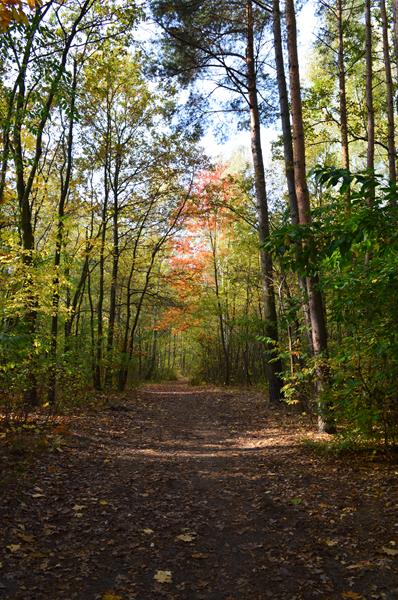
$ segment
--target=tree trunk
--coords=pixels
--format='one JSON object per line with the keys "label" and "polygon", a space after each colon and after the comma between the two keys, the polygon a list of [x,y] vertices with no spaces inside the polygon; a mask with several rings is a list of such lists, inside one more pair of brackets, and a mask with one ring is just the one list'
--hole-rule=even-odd
{"label": "tree trunk", "polygon": [[105,276],[105,248],[107,225],[107,213],[109,197],[108,172],[108,162],[109,158],[108,153],[106,149],[106,154],[104,170],[104,198],[102,210],[101,225],[101,238],[99,264],[99,284],[97,306],[97,333],[95,357],[95,371],[94,384],[96,390],[102,390],[102,372],[104,332],[103,321],[103,311]]}
{"label": "tree trunk", "polygon": [[118,198],[119,176],[121,165],[121,158],[117,153],[115,161],[115,169],[113,181],[113,239],[112,262],[112,276],[110,288],[110,296],[108,332],[107,341],[107,357],[106,384],[109,388],[112,384],[113,374],[113,351],[114,335],[116,316],[116,304],[117,286],[119,259],[119,205]]}
{"label": "tree trunk", "polygon": [[346,90],[346,76],[344,60],[344,40],[343,17],[343,0],[337,0],[337,4],[336,8],[337,14],[338,36],[338,60],[339,82],[339,97],[340,119],[340,135],[342,151],[342,162],[343,168],[349,170],[350,166],[349,156],[348,133],[347,103]]}
{"label": "tree trunk", "polygon": [[[375,171],[374,170],[375,130],[373,96],[373,69],[372,46],[372,32],[371,9],[371,0],[365,0],[365,51],[366,73],[366,96],[367,118],[367,169],[371,172]],[[374,197],[374,192],[371,192],[370,202],[372,202]]]}
{"label": "tree trunk", "polygon": [[[306,226],[311,223],[310,201],[306,178],[305,145],[302,111],[299,69],[297,50],[297,36],[294,0],[286,0],[286,19],[288,39],[289,72],[291,100],[295,184],[298,205],[299,223]],[[324,396],[330,384],[329,371],[327,366],[328,350],[326,325],[323,306],[323,299],[318,287],[317,277],[307,277],[307,283],[312,331],[312,340],[315,357],[317,361],[316,399],[319,416],[319,430],[324,432],[333,433],[336,429],[331,409]]]}
{"label": "tree trunk", "polygon": [[230,385],[230,361],[229,350],[226,337],[224,312],[222,306],[220,294],[219,277],[217,262],[217,243],[216,232],[212,235],[210,230],[210,240],[212,252],[213,264],[213,269],[215,285],[215,289],[220,336],[222,355],[224,359],[220,364],[224,363],[224,385]]}
{"label": "tree trunk", "polygon": [[[283,139],[285,169],[288,191],[290,213],[290,217],[292,224],[297,225],[299,221],[297,196],[295,186],[294,163],[293,148],[289,106],[283,54],[283,49],[281,29],[281,17],[279,0],[273,0],[272,11],[273,9],[273,31],[275,58],[277,77],[281,120]],[[302,297],[302,307],[306,329],[308,346],[311,354],[313,352],[311,325],[311,320],[308,299],[308,293],[305,278],[299,275],[298,282]]]}
{"label": "tree trunk", "polygon": [[395,59],[397,76],[398,79],[398,0],[392,0],[393,20],[393,42]]}
{"label": "tree trunk", "polygon": [[388,151],[389,177],[390,181],[396,182],[397,177],[396,166],[395,128],[394,121],[394,95],[392,77],[388,31],[389,31],[385,0],[380,0],[380,10],[382,27],[383,49],[384,64],[386,85],[387,114],[388,134],[387,141]]}
{"label": "tree trunk", "polygon": [[77,62],[74,61],[72,80],[70,111],[70,116],[65,159],[64,165],[65,171],[65,179],[61,170],[61,176],[62,180],[58,211],[57,234],[54,261],[54,268],[52,306],[50,357],[50,370],[48,396],[48,400],[50,404],[54,404],[56,399],[57,359],[58,325],[59,315],[60,289],[60,280],[59,273],[63,243],[64,233],[64,226],[65,206],[68,196],[72,171],[72,165],[73,133],[75,113],[75,101],[77,81]]}
{"label": "tree trunk", "polygon": [[[260,120],[257,92],[256,70],[254,52],[254,29],[252,1],[248,0],[247,5],[247,43],[246,52],[248,95],[250,110],[251,147],[254,171],[256,198],[259,223],[259,238],[261,246],[269,239],[269,219],[266,188],[263,158],[261,143]],[[282,383],[280,375],[282,369],[281,360],[275,360],[275,354],[278,350],[278,330],[274,288],[272,256],[261,247],[260,254],[263,283],[263,291],[265,335],[268,340],[267,349],[266,373],[269,387],[269,402],[280,402]]]}

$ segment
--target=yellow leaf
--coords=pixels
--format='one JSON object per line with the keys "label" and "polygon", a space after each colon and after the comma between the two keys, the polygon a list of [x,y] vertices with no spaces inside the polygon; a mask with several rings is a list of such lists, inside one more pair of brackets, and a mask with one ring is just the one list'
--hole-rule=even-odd
{"label": "yellow leaf", "polygon": [[144,530],[143,528],[143,532],[148,535],[150,535],[154,533],[154,531],[153,530],[149,528],[145,528]]}
{"label": "yellow leaf", "polygon": [[11,544],[5,547],[11,552],[14,553],[19,551],[21,547],[21,545],[19,544]]}
{"label": "yellow leaf", "polygon": [[120,595],[115,594],[112,592],[107,592],[103,594],[102,599],[103,600],[122,600],[122,596]]}
{"label": "yellow leaf", "polygon": [[106,500],[101,500],[100,499],[99,504],[103,506],[106,506],[110,503]]}
{"label": "yellow leaf", "polygon": [[330,539],[326,539],[325,542],[326,545],[330,547],[336,546],[338,543],[338,541],[336,540]]}
{"label": "yellow leaf", "polygon": [[384,553],[390,556],[398,556],[398,549],[396,549],[382,546],[384,547],[382,549]]}
{"label": "yellow leaf", "polygon": [[342,595],[343,598],[349,600],[364,600],[364,598],[361,594],[351,591],[346,591],[348,592],[343,592]]}
{"label": "yellow leaf", "polygon": [[157,570],[154,576],[154,578],[157,582],[162,583],[172,583],[172,575],[171,571],[169,571]]}
{"label": "yellow leaf", "polygon": [[185,542],[190,542],[194,541],[195,535],[196,534],[181,534],[177,536],[176,539],[177,540]]}

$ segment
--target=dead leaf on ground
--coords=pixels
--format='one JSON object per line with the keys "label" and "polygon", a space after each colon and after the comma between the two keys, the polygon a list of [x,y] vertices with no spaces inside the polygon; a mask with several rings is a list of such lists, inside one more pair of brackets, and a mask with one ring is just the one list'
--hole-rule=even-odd
{"label": "dead leaf on ground", "polygon": [[196,534],[180,534],[175,538],[176,540],[186,542],[191,542],[195,540]]}
{"label": "dead leaf on ground", "polygon": [[349,600],[365,600],[363,596],[360,594],[356,592],[351,591],[347,591],[342,593],[342,598]]}
{"label": "dead leaf on ground", "polygon": [[398,549],[387,547],[383,546],[382,549],[383,552],[389,556],[396,557],[394,556],[398,556]]}
{"label": "dead leaf on ground", "polygon": [[115,594],[112,592],[107,592],[103,594],[101,600],[122,600],[122,596],[117,594]]}
{"label": "dead leaf on ground", "polygon": [[172,583],[172,575],[171,571],[166,570],[166,571],[161,570],[157,570],[154,576],[154,578],[157,582],[162,583]]}
{"label": "dead leaf on ground", "polygon": [[154,530],[153,530],[149,528],[144,528],[143,531],[146,535],[150,535],[154,533]]}
{"label": "dead leaf on ground", "polygon": [[12,553],[15,553],[19,551],[21,549],[21,545],[19,544],[11,544],[5,547]]}
{"label": "dead leaf on ground", "polygon": [[348,565],[346,568],[349,570],[354,570],[361,569],[370,568],[373,566],[371,562],[369,561],[364,560],[354,564]]}
{"label": "dead leaf on ground", "polygon": [[17,532],[17,536],[23,541],[27,543],[33,543],[34,541],[34,536],[23,532]]}

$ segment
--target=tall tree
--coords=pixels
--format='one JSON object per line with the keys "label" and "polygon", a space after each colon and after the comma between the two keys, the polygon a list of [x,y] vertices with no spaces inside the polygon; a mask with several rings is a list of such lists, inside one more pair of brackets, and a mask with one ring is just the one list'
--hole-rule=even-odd
{"label": "tall tree", "polygon": [[[297,32],[294,0],[286,0],[286,17],[291,106],[293,141],[295,184],[298,206],[299,224],[308,226],[311,222],[311,211],[309,193],[306,178],[306,164],[304,131],[302,113],[301,92],[297,46]],[[335,431],[334,419],[325,397],[329,383],[329,373],[327,364],[328,352],[327,332],[322,295],[319,289],[319,283],[316,277],[310,275],[307,279],[307,286],[309,298],[313,348],[315,356],[318,360],[317,365],[316,381],[317,399],[319,415],[319,430],[330,433]]]}
{"label": "tall tree", "polygon": [[394,91],[392,79],[392,75],[390,53],[389,38],[388,34],[389,30],[389,24],[387,16],[386,5],[385,0],[380,0],[380,10],[382,30],[383,52],[385,76],[387,115],[387,141],[388,153],[389,177],[391,181],[396,181],[397,177],[396,166],[397,157],[396,155],[395,134],[394,111]]}
{"label": "tall tree", "polygon": [[337,0],[336,6],[336,10],[338,33],[338,59],[339,81],[339,96],[340,118],[340,132],[342,152],[342,162],[343,168],[349,170],[350,166],[349,153],[348,128],[347,103],[346,82],[346,75],[344,49],[344,29],[343,6],[343,0]]}
{"label": "tall tree", "polygon": [[372,24],[372,4],[371,0],[365,0],[365,50],[366,72],[366,98],[367,120],[367,159],[366,164],[367,168],[370,172],[374,171],[375,137],[374,101],[373,98],[373,66],[372,43],[372,33],[373,29]]}
{"label": "tall tree", "polygon": [[75,110],[77,79],[77,61],[74,59],[70,95],[69,122],[66,128],[66,134],[63,141],[63,163],[61,169],[61,179],[56,238],[54,261],[54,268],[52,306],[50,352],[50,359],[51,363],[50,370],[48,390],[48,400],[51,404],[55,404],[56,396],[57,364],[58,330],[60,294],[60,273],[61,259],[64,241],[65,213],[65,209],[70,189],[73,163],[73,139],[75,120],[76,115]]}

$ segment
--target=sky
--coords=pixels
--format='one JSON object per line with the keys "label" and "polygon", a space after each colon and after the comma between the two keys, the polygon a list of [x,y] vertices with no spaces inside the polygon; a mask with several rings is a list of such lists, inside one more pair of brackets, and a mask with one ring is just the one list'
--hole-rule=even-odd
{"label": "sky", "polygon": [[[314,32],[317,27],[317,18],[315,14],[315,5],[314,0],[308,0],[304,5],[297,17],[298,39],[298,46],[300,66],[300,72],[301,82],[305,81],[307,74],[307,65],[309,64],[312,46],[315,41],[315,37]],[[214,134],[209,130],[202,139],[202,145],[208,155],[215,159],[220,159],[225,162],[239,149],[243,148],[250,158],[250,135],[248,131],[235,132],[231,135],[226,143],[218,143]],[[261,132],[265,166],[269,167],[271,163],[271,146],[280,133],[279,127],[276,123],[273,127],[263,127]]]}

